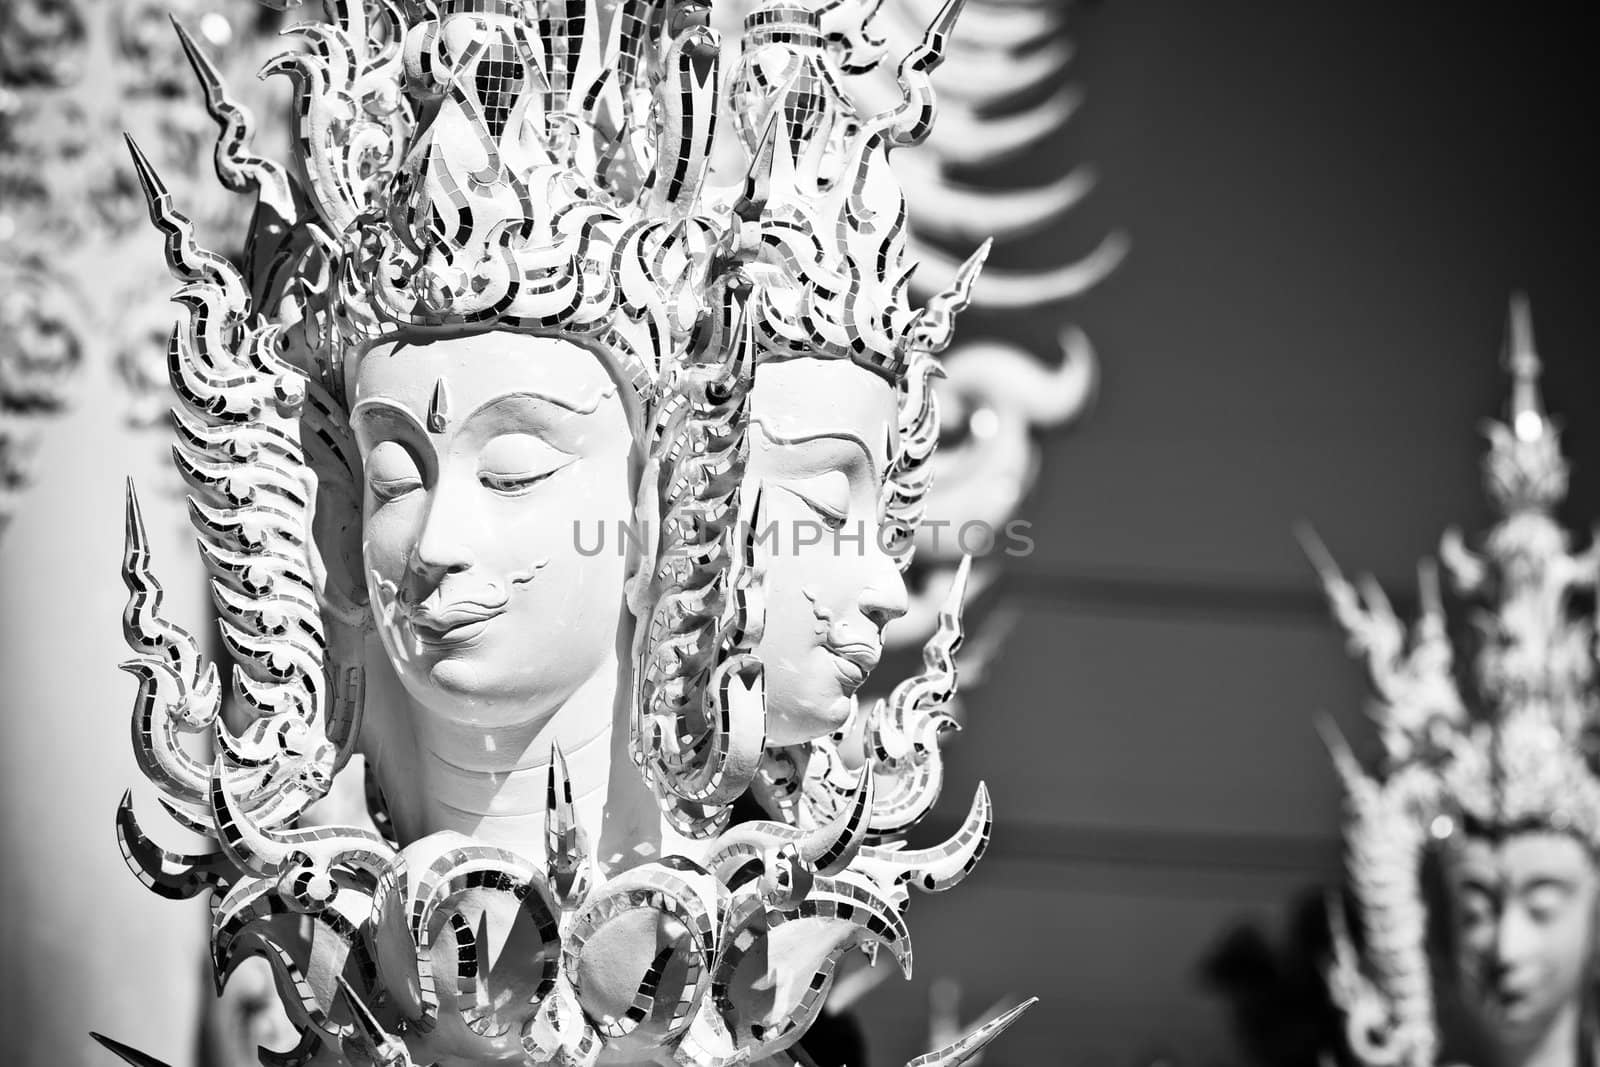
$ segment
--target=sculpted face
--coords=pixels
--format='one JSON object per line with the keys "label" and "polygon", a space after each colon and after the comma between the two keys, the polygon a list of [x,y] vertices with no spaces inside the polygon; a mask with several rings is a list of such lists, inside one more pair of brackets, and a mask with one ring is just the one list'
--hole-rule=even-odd
{"label": "sculpted face", "polygon": [[765,630],[756,651],[765,668],[769,744],[793,744],[823,736],[840,726],[849,714],[852,697],[881,656],[883,627],[907,611],[906,590],[898,568],[881,547],[879,496],[896,445],[896,392],[887,380],[846,360],[806,358],[763,364],[757,372],[751,398],[751,434],[744,492],[760,486],[760,512],[753,518],[764,572]]}
{"label": "sculpted face", "polygon": [[351,417],[364,469],[363,560],[382,643],[410,697],[450,720],[487,726],[530,721],[556,709],[613,654],[627,561],[614,552],[579,553],[575,523],[592,539],[599,524],[610,526],[631,514],[630,427],[617,387],[596,355],[563,340],[499,332],[441,341],[380,345],[360,360]]}
{"label": "sculpted face", "polygon": [[1470,836],[1447,866],[1457,958],[1465,1003],[1486,1035],[1505,1046],[1522,1046],[1540,1037],[1565,1007],[1578,1005],[1586,990],[1595,932],[1593,924],[1599,881],[1591,852],[1573,836],[1552,832],[1526,832],[1496,840]]}

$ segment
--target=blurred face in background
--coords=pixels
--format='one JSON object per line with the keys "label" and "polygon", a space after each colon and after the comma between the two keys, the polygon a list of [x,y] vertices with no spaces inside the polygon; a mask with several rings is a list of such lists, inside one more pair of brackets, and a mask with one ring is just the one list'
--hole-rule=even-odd
{"label": "blurred face in background", "polygon": [[1498,837],[1468,836],[1446,865],[1457,966],[1464,1002],[1481,1036],[1506,1053],[1536,1045],[1554,1024],[1582,1009],[1592,970],[1596,903],[1600,882],[1592,852],[1573,835],[1551,831],[1530,831]]}

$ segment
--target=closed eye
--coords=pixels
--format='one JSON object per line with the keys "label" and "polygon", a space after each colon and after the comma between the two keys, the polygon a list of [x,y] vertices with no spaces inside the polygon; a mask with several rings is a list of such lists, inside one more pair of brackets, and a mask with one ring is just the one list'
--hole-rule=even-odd
{"label": "closed eye", "polygon": [[795,494],[801,496],[802,500],[809,505],[830,529],[837,529],[842,527],[847,515],[821,502],[807,498],[800,494]]}
{"label": "closed eye", "polygon": [[420,480],[413,478],[408,479],[369,479],[369,484],[375,497],[382,502],[389,502],[423,488]]}
{"label": "closed eye", "polygon": [[423,488],[422,472],[416,457],[406,446],[397,441],[387,440],[377,444],[366,458],[365,470],[368,486],[379,503],[387,503]]}
{"label": "closed eye", "polygon": [[1572,892],[1567,886],[1553,883],[1544,883],[1531,888],[1524,894],[1524,903],[1531,917],[1537,922],[1546,922],[1561,911],[1571,898]]}
{"label": "closed eye", "polygon": [[484,487],[503,494],[513,495],[528,491],[536,485],[550,477],[562,468],[557,468],[537,472],[507,473],[485,471],[480,473],[479,480]]}
{"label": "closed eye", "polygon": [[816,477],[779,483],[781,487],[797,497],[815,512],[825,525],[834,530],[841,528],[850,513],[850,481],[841,471],[831,471]]}
{"label": "closed eye", "polygon": [[506,433],[498,436],[486,445],[480,457],[478,476],[480,483],[487,489],[505,495],[518,495],[529,491],[554,474],[571,464],[577,457],[553,446],[535,435],[522,433]]}

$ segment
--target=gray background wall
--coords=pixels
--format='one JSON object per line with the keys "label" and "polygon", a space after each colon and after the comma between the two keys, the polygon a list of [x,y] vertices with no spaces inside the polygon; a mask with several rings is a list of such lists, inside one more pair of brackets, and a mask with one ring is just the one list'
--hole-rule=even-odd
{"label": "gray background wall", "polygon": [[[942,811],[957,818],[980,775],[993,789],[998,819],[992,855],[957,892],[913,901],[918,971],[912,983],[887,982],[866,1004],[874,1063],[899,1063],[921,1049],[930,980],[959,973],[969,1014],[1011,991],[1044,998],[985,1062],[1003,1064],[1239,1063],[1222,1005],[1200,986],[1199,963],[1230,929],[1247,921],[1278,931],[1296,894],[1335,877],[1337,790],[1312,719],[1327,712],[1363,742],[1361,671],[1347,660],[1289,530],[1294,519],[1311,518],[1348,570],[1372,569],[1401,600],[1414,595],[1414,567],[1449,523],[1482,528],[1479,420],[1501,412],[1505,390],[1498,362],[1508,292],[1530,292],[1549,397],[1576,465],[1569,523],[1589,526],[1600,494],[1600,405],[1592,347],[1600,334],[1593,144],[1597,78],[1576,5],[1112,0],[1075,15],[1076,79],[1090,94],[1060,151],[1099,164],[1103,183],[1067,224],[1026,250],[1045,262],[1057,240],[1086,248],[1109,228],[1129,229],[1135,249],[1117,275],[1066,312],[1088,329],[1103,358],[1100,404],[1076,429],[1051,441],[1031,509],[1038,552],[1014,565],[1010,594],[1022,620],[971,706]],[[1007,324],[1022,333],[1049,336],[1053,321]]]}

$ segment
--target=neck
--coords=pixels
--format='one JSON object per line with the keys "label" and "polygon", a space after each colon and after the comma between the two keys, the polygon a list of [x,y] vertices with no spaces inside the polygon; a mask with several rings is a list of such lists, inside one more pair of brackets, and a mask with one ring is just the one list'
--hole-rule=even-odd
{"label": "neck", "polygon": [[374,638],[368,646],[363,748],[380,784],[400,843],[404,846],[431,834],[450,830],[518,853],[538,863],[542,858],[550,748],[558,743],[566,760],[578,819],[603,870],[619,870],[659,856],[664,841],[656,805],[630,759],[628,742],[631,685],[614,653],[552,713],[534,723],[492,728],[464,724],[423,707],[406,695]]}
{"label": "neck", "polygon": [[543,838],[551,747],[558,744],[566,760],[580,825],[590,828],[600,827],[611,773],[610,745],[618,687],[618,663],[610,657],[549,716],[537,722],[490,728],[466,724],[438,715],[413,703],[410,709],[416,727],[417,759],[415,771],[423,800],[420,812],[422,834],[451,830],[519,852],[536,853]]}
{"label": "neck", "polygon": [[1495,1067],[1576,1067],[1580,1062],[1580,1047],[1582,1011],[1579,1001],[1575,998],[1563,1006],[1547,1027],[1535,1035],[1515,1042],[1499,1042],[1495,1052]]}

